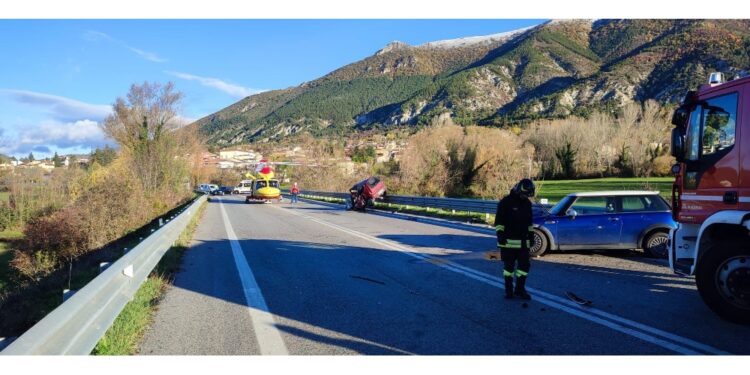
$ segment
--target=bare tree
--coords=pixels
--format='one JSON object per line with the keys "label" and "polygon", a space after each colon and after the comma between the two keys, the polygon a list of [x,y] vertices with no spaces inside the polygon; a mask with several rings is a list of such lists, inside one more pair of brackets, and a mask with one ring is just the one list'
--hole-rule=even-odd
{"label": "bare tree", "polygon": [[146,193],[150,193],[168,186],[176,187],[189,171],[185,163],[177,159],[185,155],[184,146],[190,142],[185,136],[186,132],[176,131],[180,126],[177,120],[177,110],[183,94],[175,91],[171,82],[164,85],[146,82],[141,85],[132,85],[125,99],[118,97],[113,106],[113,114],[107,117],[101,126],[104,132],[119,144],[124,155],[130,159],[133,170],[140,181]]}

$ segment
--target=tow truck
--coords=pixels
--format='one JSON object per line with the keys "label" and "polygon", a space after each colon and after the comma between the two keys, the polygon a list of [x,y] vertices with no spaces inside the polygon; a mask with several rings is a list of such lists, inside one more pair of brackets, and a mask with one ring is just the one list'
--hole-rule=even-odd
{"label": "tow truck", "polygon": [[671,151],[677,162],[672,168],[675,179],[672,189],[673,216],[678,225],[671,230],[668,243],[670,268],[677,274],[694,275],[699,294],[708,307],[724,319],[741,324],[750,324],[750,76],[726,81],[722,73],[711,73],[707,84],[687,93],[681,104],[675,111],[672,118]]}

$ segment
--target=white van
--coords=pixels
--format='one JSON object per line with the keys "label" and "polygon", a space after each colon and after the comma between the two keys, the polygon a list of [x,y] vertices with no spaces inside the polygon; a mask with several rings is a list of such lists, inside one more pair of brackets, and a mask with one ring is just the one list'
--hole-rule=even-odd
{"label": "white van", "polygon": [[253,185],[254,181],[252,180],[242,180],[238,185],[234,187],[233,194],[250,194],[252,193]]}

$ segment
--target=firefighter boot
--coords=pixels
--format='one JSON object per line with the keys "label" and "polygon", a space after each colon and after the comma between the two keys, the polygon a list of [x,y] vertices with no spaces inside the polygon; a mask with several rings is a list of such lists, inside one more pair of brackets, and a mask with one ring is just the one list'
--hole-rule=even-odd
{"label": "firefighter boot", "polygon": [[505,289],[505,298],[508,299],[512,299],[513,297],[513,277],[507,277],[507,275],[504,279]]}
{"label": "firefighter boot", "polygon": [[[525,288],[526,276],[517,276],[517,284],[515,288],[515,296],[517,296],[522,299],[526,300],[530,300],[531,296],[526,292]],[[506,291],[507,289],[507,283],[506,285]]]}

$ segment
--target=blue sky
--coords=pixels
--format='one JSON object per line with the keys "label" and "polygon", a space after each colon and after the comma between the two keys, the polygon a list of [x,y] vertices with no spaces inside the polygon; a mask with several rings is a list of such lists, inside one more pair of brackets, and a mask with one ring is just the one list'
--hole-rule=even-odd
{"label": "blue sky", "polygon": [[44,157],[56,151],[60,153],[88,153],[92,148],[112,143],[103,136],[97,125],[109,112],[109,107],[118,96],[123,97],[132,83],[173,81],[179,91],[185,94],[180,115],[187,119],[196,119],[221,109],[247,96],[260,91],[290,87],[319,77],[335,69],[371,55],[390,41],[398,40],[414,45],[431,41],[504,32],[539,24],[544,20],[0,20],[0,153],[24,156],[33,151],[36,157]]}

